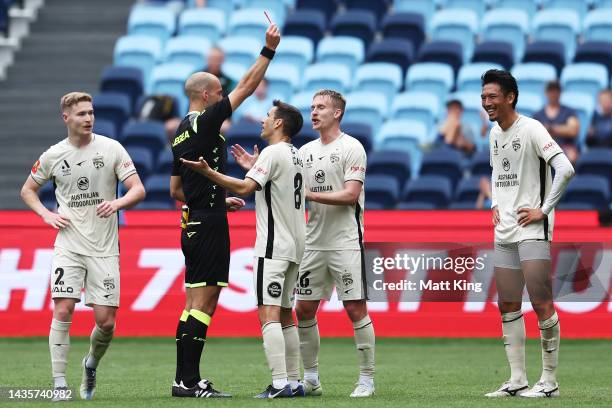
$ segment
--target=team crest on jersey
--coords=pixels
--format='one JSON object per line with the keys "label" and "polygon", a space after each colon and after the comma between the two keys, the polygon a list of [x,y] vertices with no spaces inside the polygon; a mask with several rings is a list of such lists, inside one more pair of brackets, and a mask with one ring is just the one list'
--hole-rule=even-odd
{"label": "team crest on jersey", "polygon": [[520,141],[519,139],[516,139],[512,141],[512,147],[514,151],[518,151],[519,150],[521,146]]}
{"label": "team crest on jersey", "polygon": [[503,169],[506,171],[509,171],[510,169],[510,161],[506,158],[504,158],[502,162]]}
{"label": "team crest on jersey", "polygon": [[103,284],[106,290],[106,291],[110,291],[114,289],[115,289],[115,285],[114,278],[106,278],[103,280]]}
{"label": "team crest on jersey", "polygon": [[330,155],[330,159],[331,163],[335,163],[339,162],[340,158],[340,157],[338,153],[333,153]]}
{"label": "team crest on jersey", "polygon": [[345,286],[349,286],[353,284],[353,280],[351,274],[347,272],[343,274],[342,274],[341,278],[343,283]]}
{"label": "team crest on jersey", "polygon": [[325,181],[325,172],[322,170],[318,170],[315,174],[315,180],[319,183],[324,183]]}
{"label": "team crest on jersey", "polygon": [[103,157],[102,156],[98,154],[97,156],[93,158],[93,164],[96,169],[100,169],[100,168],[104,167]]}

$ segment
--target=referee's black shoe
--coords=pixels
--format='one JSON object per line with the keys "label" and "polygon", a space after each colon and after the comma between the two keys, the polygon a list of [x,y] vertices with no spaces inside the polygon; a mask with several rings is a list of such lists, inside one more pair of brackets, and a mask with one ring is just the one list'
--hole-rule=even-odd
{"label": "referee's black shoe", "polygon": [[193,387],[188,388],[184,386],[182,382],[178,385],[175,383],[173,383],[172,390],[172,396],[175,397],[198,398],[226,398],[233,397],[229,394],[216,390],[212,387],[213,383],[209,381],[204,379],[199,382]]}

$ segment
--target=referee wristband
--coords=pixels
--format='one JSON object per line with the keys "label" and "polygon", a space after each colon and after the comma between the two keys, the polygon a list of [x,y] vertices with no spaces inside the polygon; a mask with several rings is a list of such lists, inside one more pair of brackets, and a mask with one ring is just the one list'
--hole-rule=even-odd
{"label": "referee wristband", "polygon": [[272,60],[275,54],[275,51],[265,46],[264,46],[259,54],[270,60]]}

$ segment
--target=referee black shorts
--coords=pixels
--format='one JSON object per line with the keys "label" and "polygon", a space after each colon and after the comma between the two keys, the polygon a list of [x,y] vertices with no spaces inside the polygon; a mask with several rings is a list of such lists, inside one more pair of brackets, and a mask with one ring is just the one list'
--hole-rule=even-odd
{"label": "referee black shorts", "polygon": [[227,286],[229,277],[230,249],[229,229],[226,212],[221,211],[191,210],[183,226],[181,238],[181,246],[185,259],[185,287],[190,288],[209,286]]}

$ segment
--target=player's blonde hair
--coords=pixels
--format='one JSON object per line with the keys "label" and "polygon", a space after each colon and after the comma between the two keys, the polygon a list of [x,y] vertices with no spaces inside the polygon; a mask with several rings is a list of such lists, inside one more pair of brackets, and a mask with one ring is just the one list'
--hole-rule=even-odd
{"label": "player's blonde hair", "polygon": [[61,97],[60,104],[60,112],[65,112],[69,108],[81,102],[92,102],[93,98],[90,94],[83,92],[71,92]]}
{"label": "player's blonde hair", "polygon": [[340,109],[341,113],[339,118],[339,122],[341,121],[345,111],[346,104],[346,100],[342,94],[336,91],[329,89],[321,89],[314,94],[313,99],[318,96],[325,96],[329,97],[332,102],[334,109]]}

